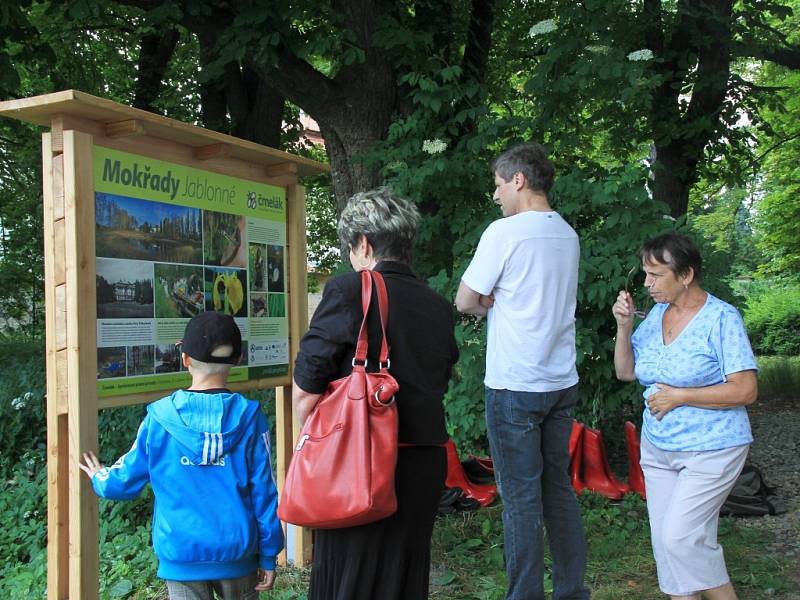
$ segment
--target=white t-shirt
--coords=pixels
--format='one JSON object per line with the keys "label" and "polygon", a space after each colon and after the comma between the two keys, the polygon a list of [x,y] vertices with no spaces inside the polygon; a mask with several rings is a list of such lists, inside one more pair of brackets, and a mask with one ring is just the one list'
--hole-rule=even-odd
{"label": "white t-shirt", "polygon": [[488,335],[485,385],[490,388],[532,392],[556,391],[570,387],[578,382],[575,360],[575,315],[579,257],[580,253],[578,236],[568,223],[556,212],[525,211],[493,222],[482,235],[474,256],[461,280],[470,288],[483,295],[494,294],[495,304],[488,312]]}

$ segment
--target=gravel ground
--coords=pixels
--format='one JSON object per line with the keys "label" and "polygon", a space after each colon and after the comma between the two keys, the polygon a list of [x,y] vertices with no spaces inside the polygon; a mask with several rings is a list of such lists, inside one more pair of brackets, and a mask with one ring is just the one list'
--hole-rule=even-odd
{"label": "gravel ground", "polygon": [[[748,408],[755,440],[751,448],[748,460],[761,469],[766,483],[776,488],[776,495],[787,511],[781,515],[742,519],[741,523],[750,528],[772,531],[776,539],[768,548],[777,557],[787,559],[794,564],[789,574],[800,590],[800,494],[800,399],[758,402]],[[800,591],[774,597],[786,600],[800,600]]]}

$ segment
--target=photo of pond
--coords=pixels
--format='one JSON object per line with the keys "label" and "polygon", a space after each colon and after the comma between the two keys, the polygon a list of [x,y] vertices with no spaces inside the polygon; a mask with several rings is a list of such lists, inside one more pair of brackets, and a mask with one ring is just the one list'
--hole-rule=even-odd
{"label": "photo of pond", "polygon": [[202,264],[202,224],[201,211],[197,209],[103,193],[95,193],[96,253],[98,257],[123,258],[152,261]]}

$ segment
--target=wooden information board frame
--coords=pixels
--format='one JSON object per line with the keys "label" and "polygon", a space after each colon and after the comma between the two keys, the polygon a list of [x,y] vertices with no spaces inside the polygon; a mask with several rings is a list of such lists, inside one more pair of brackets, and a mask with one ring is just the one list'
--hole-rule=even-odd
{"label": "wooden information board frame", "polygon": [[[93,149],[95,145],[284,188],[286,195],[287,310],[289,327],[289,374],[230,385],[236,391],[272,387],[276,389],[277,481],[281,490],[298,427],[291,413],[291,369],[300,338],[308,326],[307,308],[305,191],[297,179],[329,170],[324,164],[72,90],[68,90],[36,97],[0,102],[0,115],[51,128],[42,137],[46,330],[48,505],[48,560],[47,593],[49,600],[93,600],[98,598],[98,503],[90,482],[77,466],[82,452],[98,447],[97,415],[101,409],[150,401],[165,396],[164,390],[98,399],[97,384],[97,328]],[[281,558],[305,565],[311,558],[310,531],[291,527],[291,556]]]}

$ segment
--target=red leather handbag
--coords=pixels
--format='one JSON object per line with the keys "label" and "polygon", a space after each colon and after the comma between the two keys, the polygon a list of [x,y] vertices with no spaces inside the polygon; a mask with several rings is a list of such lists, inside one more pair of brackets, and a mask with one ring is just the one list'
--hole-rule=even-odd
{"label": "red leather handbag", "polygon": [[[388,371],[389,363],[386,324],[388,316],[388,297],[382,276],[377,272],[361,271],[363,317],[358,337],[351,375],[331,382],[302,428],[287,473],[278,508],[278,517],[288,523],[311,528],[344,528],[377,521],[396,512],[397,506],[394,482],[398,448],[398,419],[394,396],[400,387]],[[382,333],[378,372],[366,372],[368,344],[367,319],[373,287],[373,281],[378,300]]]}

